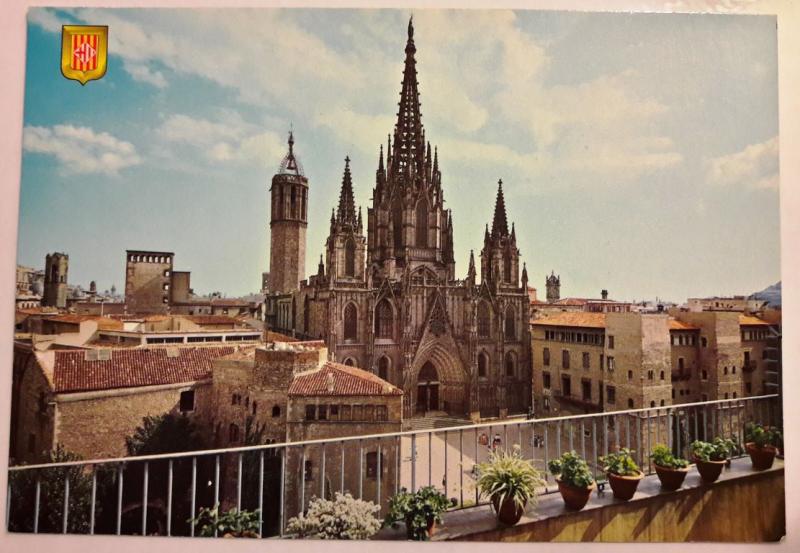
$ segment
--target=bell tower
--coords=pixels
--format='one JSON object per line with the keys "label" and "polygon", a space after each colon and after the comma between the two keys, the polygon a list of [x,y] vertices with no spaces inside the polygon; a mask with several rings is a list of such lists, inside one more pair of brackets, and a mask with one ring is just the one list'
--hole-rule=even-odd
{"label": "bell tower", "polygon": [[300,281],[305,277],[305,263],[308,198],[308,181],[293,150],[294,142],[293,133],[289,132],[288,151],[281,164],[277,174],[273,176],[271,186],[270,257],[269,292],[285,293],[298,290]]}

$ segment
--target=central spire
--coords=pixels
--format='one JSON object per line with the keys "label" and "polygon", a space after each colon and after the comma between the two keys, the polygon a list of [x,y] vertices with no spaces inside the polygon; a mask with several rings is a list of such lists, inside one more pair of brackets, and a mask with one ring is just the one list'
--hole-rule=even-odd
{"label": "central spire", "polygon": [[498,182],[498,189],[491,234],[493,238],[498,237],[503,237],[508,236],[509,233],[502,184],[502,178]]}
{"label": "central spire", "polygon": [[350,160],[349,156],[345,158],[345,165],[336,219],[341,224],[348,224],[355,227],[357,222],[356,217],[354,197],[351,174],[349,165]]}
{"label": "central spire", "polygon": [[408,37],[405,49],[406,57],[399,106],[398,117],[395,129],[392,156],[393,160],[392,169],[394,174],[401,174],[408,170],[420,174],[424,173],[424,161],[425,151],[423,135],[416,68],[413,19],[409,19],[408,28]]}

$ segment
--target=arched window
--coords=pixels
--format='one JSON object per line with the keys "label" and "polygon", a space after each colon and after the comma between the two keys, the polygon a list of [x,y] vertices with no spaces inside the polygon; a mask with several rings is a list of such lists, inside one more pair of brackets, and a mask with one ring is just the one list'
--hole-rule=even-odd
{"label": "arched window", "polygon": [[384,380],[388,380],[388,374],[390,362],[389,358],[383,355],[378,362],[378,376]]}
{"label": "arched window", "polygon": [[516,365],[514,356],[513,352],[508,352],[505,357],[505,362],[506,376],[510,377],[515,375],[515,371]]}
{"label": "arched window", "polygon": [[428,215],[427,202],[423,199],[418,202],[416,208],[416,224],[415,243],[417,247],[427,247],[428,243]]}
{"label": "arched window", "polygon": [[505,283],[510,283],[512,279],[512,262],[511,255],[507,253],[504,257],[503,265],[504,267],[503,279]]}
{"label": "arched window", "polygon": [[281,413],[281,409],[279,405],[274,405],[272,409],[272,417],[275,418],[280,417]]}
{"label": "arched window", "polygon": [[515,328],[515,311],[510,305],[506,311],[505,324],[505,337],[508,339],[514,339],[516,335]]}
{"label": "arched window", "polygon": [[356,306],[352,303],[349,303],[344,310],[344,340],[355,340],[357,337],[357,318],[358,318]]}
{"label": "arched window", "polygon": [[294,218],[297,217],[296,208],[296,188],[292,186],[290,197],[290,216]]}
{"label": "arched window", "polygon": [[375,319],[375,333],[377,338],[391,338],[393,335],[393,310],[388,300],[384,298],[378,304],[376,308]]}
{"label": "arched window", "polygon": [[236,424],[232,423],[231,423],[229,427],[229,442],[232,443],[238,442],[239,438],[239,428]]}
{"label": "arched window", "polygon": [[394,248],[397,250],[401,249],[403,244],[403,210],[401,201],[398,197],[394,202],[392,215]]}
{"label": "arched window", "polygon": [[490,337],[491,323],[490,312],[487,302],[482,301],[478,304],[477,321],[478,336],[482,338],[486,338]]}
{"label": "arched window", "polygon": [[478,357],[478,377],[486,377],[488,369],[489,361],[488,355],[484,352],[481,352]]}
{"label": "arched window", "polygon": [[345,245],[345,275],[351,277],[355,276],[355,243],[353,239],[349,238]]}
{"label": "arched window", "polygon": [[632,409],[634,407],[634,403],[633,399],[629,398],[627,401],[628,408]]}
{"label": "arched window", "polygon": [[349,357],[345,359],[343,364],[347,366],[355,366],[355,361],[351,358]]}

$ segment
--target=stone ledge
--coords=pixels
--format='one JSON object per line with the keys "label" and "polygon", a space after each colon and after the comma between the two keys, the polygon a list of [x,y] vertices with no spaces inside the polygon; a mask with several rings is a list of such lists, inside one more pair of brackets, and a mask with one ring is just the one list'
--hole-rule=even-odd
{"label": "stone ledge", "polygon": [[[784,461],[776,459],[772,468],[761,472],[753,471],[749,457],[734,459],[715,484],[704,484],[693,465],[682,488],[676,491],[663,491],[655,474],[646,477],[641,481],[636,493],[630,501],[615,500],[608,483],[603,492],[594,492],[584,510],[578,512],[566,510],[562,498],[555,488],[549,488],[555,492],[539,496],[538,505],[526,513],[516,526],[510,527],[500,526],[490,505],[484,505],[448,512],[443,517],[444,523],[437,528],[432,540],[499,541],[507,540],[546,541],[633,541],[682,541],[680,524],[688,525],[684,533],[688,540],[763,541],[779,538],[785,525],[783,487]],[[774,496],[776,483],[770,484],[770,491],[766,496],[777,509],[773,516],[767,513],[755,520],[751,538],[739,528],[736,536],[726,540],[724,528],[696,531],[692,522],[707,516],[702,512],[706,507],[713,508],[712,501],[715,492],[732,488],[734,484],[756,484],[761,480],[779,481],[781,497]],[[680,504],[680,512],[670,514],[670,519],[655,521],[664,537],[651,536],[654,532],[642,530],[642,525],[649,525],[668,503]],[[374,538],[388,540],[405,539],[405,529],[401,524],[399,529],[384,529]],[[730,511],[719,519],[723,527],[737,524],[728,515]],[[613,521],[626,518],[637,518],[633,525]],[[613,537],[602,535],[605,528],[614,525],[618,526],[607,532]],[[733,499],[731,507],[735,511],[742,504]],[[627,524],[631,537],[627,537],[623,528]],[[597,527],[595,532],[589,533],[587,527]],[[650,536],[650,539],[641,539],[641,535]],[[696,512],[690,517],[693,508]]]}

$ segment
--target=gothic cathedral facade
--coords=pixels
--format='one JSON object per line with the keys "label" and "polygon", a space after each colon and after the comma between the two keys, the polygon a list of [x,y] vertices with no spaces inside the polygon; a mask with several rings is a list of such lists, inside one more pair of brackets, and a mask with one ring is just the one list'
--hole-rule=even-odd
{"label": "gothic cathedral facade", "polygon": [[289,151],[272,183],[271,256],[267,323],[270,329],[325,341],[334,361],[367,369],[404,390],[405,416],[440,410],[455,416],[487,417],[526,412],[531,407],[531,374],[528,278],[517,247],[514,225],[508,225],[501,180],[498,185],[493,221],[486,227],[479,269],[471,252],[466,279],[457,279],[453,248],[453,215],[445,206],[437,153],[426,140],[421,118],[412,22],[409,22],[404,71],[397,122],[384,153],[381,145],[371,206],[367,211],[365,230],[361,209],[355,205],[349,158],[345,163],[338,206],[331,214],[329,235],[316,274],[301,282],[309,185],[296,158],[290,135]]}

